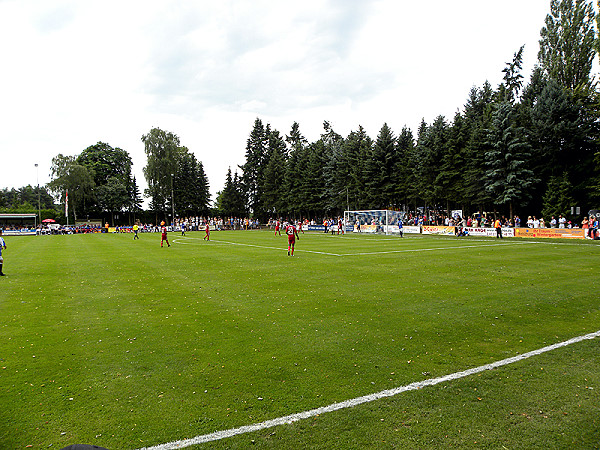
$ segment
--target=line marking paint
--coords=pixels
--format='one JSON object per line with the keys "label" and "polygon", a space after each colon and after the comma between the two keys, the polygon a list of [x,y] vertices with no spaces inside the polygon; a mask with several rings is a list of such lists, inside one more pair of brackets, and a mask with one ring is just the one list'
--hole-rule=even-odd
{"label": "line marking paint", "polygon": [[449,250],[458,249],[473,248],[494,247],[505,246],[520,245],[524,245],[527,243],[518,243],[501,243],[493,244],[471,245],[467,245],[451,247],[442,247],[426,248],[410,249],[394,250],[374,252],[363,252],[348,254],[342,254],[338,256],[358,256],[369,255],[382,254],[395,253],[418,252],[440,250]]}
{"label": "line marking paint", "polygon": [[[212,240],[209,242],[214,242],[220,244],[225,244],[241,246],[252,247],[256,248],[276,250],[283,251],[287,251],[287,247],[275,247],[259,245],[255,244],[239,243],[229,241],[217,240]],[[308,253],[321,254],[331,256],[344,256],[339,254],[333,253],[316,251],[300,249],[295,249],[295,252],[301,252]],[[179,239],[178,238],[177,242],[185,244],[187,243]],[[198,238],[186,238],[191,239],[199,240]]]}
{"label": "line marking paint", "polygon": [[[296,249],[295,252],[308,253],[339,257],[350,256],[359,256],[385,254],[396,253],[423,252],[423,251],[448,250],[474,248],[521,245],[533,244],[535,242],[523,242],[491,243],[476,245],[465,245],[449,247],[420,248],[416,249],[407,249],[383,251],[350,253],[340,254],[336,253],[301,249]],[[287,251],[287,248],[267,246],[254,244],[242,243],[220,240],[212,240],[209,242],[249,247],[283,251]],[[186,244],[185,240],[200,240],[197,238],[185,237],[185,239],[180,238],[172,242]]]}
{"label": "line marking paint", "polygon": [[384,398],[392,397],[404,392],[416,390],[446,382],[455,380],[517,362],[563,347],[586,340],[590,340],[600,337],[600,330],[586,335],[576,337],[568,340],[488,364],[443,376],[412,383],[407,385],[371,394],[322,407],[269,420],[262,422],[207,434],[188,439],[180,440],[151,447],[145,447],[139,450],[171,450],[223,439],[246,433],[258,431],[269,428],[282,425],[317,416],[322,414],[353,407],[358,405],[375,401]]}

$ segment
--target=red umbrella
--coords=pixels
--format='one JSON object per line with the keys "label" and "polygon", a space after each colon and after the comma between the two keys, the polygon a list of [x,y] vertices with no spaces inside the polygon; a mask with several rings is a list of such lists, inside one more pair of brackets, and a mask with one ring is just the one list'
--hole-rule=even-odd
{"label": "red umbrella", "polygon": [[42,220],[42,223],[53,223],[57,222],[53,219],[50,218]]}

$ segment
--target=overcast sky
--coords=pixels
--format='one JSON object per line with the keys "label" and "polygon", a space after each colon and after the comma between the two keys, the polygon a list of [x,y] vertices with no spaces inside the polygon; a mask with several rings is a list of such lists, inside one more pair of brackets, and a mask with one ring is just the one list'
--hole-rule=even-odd
{"label": "overcast sky", "polygon": [[131,155],[138,184],[146,188],[142,170],[147,162],[141,137],[155,127],[175,133],[204,165],[213,195],[223,187],[227,169],[244,163],[246,141],[257,117],[286,136],[295,120],[310,143],[318,139],[325,119],[343,136],[362,125],[373,139],[386,122],[397,136],[405,125],[415,132],[422,118],[429,124],[440,114],[451,121],[457,110],[462,111],[470,89],[488,80],[494,88],[502,81],[502,70],[521,45],[525,45],[523,74],[527,80],[537,60],[539,34],[551,0],[418,0],[314,0],[124,1],[0,0],[0,152],[1,162],[0,189],[50,182],[51,159],[58,154],[75,155],[99,141],[124,149]]}

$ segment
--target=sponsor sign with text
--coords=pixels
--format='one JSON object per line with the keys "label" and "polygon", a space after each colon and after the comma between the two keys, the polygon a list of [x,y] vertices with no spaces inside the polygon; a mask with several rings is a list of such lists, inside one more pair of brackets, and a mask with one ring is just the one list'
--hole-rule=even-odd
{"label": "sponsor sign with text", "polygon": [[584,233],[583,229],[572,229],[550,228],[517,228],[515,231],[515,237],[538,238],[567,238],[584,239]]}

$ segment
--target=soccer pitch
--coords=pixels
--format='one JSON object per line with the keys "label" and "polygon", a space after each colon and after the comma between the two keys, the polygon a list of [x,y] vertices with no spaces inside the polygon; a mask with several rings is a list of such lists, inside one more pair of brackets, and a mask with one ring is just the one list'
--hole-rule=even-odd
{"label": "soccer pitch", "polygon": [[[4,276],[0,281],[0,403],[0,448],[60,448],[77,443],[95,444],[109,449],[170,448],[190,444],[192,448],[423,448],[456,446],[478,448],[596,448],[600,440],[600,309],[598,300],[600,249],[595,242],[504,240],[411,235],[400,237],[301,233],[294,257],[287,257],[287,238],[267,231],[215,231],[207,243],[200,232],[170,233],[171,248],[160,248],[160,234],[141,234],[136,242],[130,234],[23,237],[6,237]],[[199,437],[236,429],[222,438],[204,443]],[[582,336],[588,338],[536,354],[538,350]],[[521,355],[531,356],[486,370],[487,365]],[[276,419],[294,417],[293,423],[269,427]]]}

